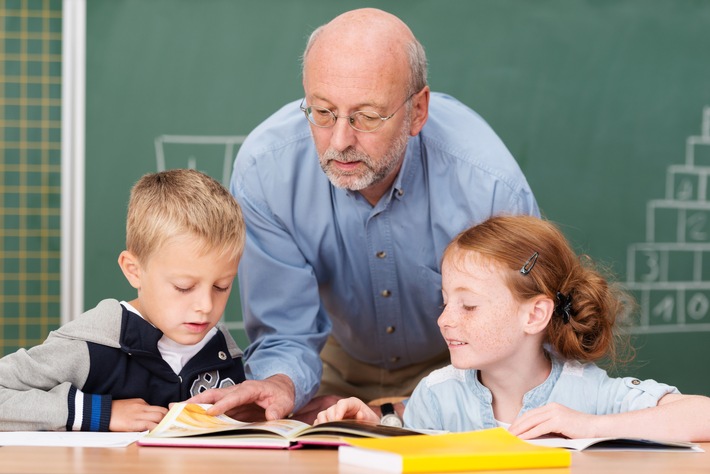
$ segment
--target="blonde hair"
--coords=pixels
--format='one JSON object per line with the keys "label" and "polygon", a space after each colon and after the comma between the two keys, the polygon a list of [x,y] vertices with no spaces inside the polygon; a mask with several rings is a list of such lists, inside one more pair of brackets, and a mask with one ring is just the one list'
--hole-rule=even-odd
{"label": "blonde hair", "polygon": [[198,239],[201,250],[205,252],[217,250],[220,256],[230,259],[239,259],[242,254],[246,237],[246,230],[241,210],[236,201],[220,183],[201,172],[189,169],[174,169],[166,171],[143,175],[132,188],[129,200],[126,227],[126,249],[131,252],[140,260],[144,262],[163,245],[172,238],[187,234]]}
{"label": "blonde hair", "polygon": [[[570,318],[567,323],[557,307],[546,329],[546,341],[557,354],[566,359],[588,362],[607,358],[612,365],[618,362],[628,362],[634,355],[626,337],[622,337],[616,329],[625,319],[634,307],[633,298],[617,285],[607,281],[601,269],[586,255],[578,256],[560,230],[550,222],[530,215],[493,217],[460,233],[449,245],[444,253],[443,259],[455,258],[464,259],[472,254],[489,259],[504,269],[510,269],[504,276],[509,288],[518,301],[525,301],[542,294],[557,302],[558,292],[571,298]],[[524,265],[529,270],[527,274],[520,272]],[[537,260],[531,259],[537,252]]]}

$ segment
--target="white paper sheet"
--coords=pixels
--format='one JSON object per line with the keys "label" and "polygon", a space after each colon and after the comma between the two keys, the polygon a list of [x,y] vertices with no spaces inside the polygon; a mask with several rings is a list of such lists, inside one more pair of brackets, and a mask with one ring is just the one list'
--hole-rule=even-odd
{"label": "white paper sheet", "polygon": [[48,446],[71,447],[127,447],[148,432],[54,432],[42,431],[40,432],[0,432],[0,446]]}

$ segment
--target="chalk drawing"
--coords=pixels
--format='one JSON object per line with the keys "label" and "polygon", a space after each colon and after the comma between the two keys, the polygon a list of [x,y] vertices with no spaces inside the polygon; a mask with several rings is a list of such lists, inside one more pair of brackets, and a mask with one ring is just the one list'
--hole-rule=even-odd
{"label": "chalk drawing", "polygon": [[157,171],[163,171],[167,169],[183,168],[198,169],[218,180],[226,187],[228,187],[233,163],[236,154],[235,150],[242,144],[246,136],[209,136],[187,135],[162,135],[155,138],[154,142],[156,155],[156,165]]}
{"label": "chalk drawing", "polygon": [[[229,188],[232,167],[238,147],[242,144],[246,136],[210,136],[188,135],[162,135],[155,138],[156,167],[157,171],[163,171],[167,169],[185,168],[196,169],[205,173],[222,183],[225,187]],[[224,323],[229,330],[244,330],[244,325],[242,321],[230,320],[229,315],[225,314]]]}
{"label": "chalk drawing", "polygon": [[700,135],[688,137],[686,141],[685,163],[681,165],[672,165],[667,168],[665,198],[648,201],[646,212],[646,242],[630,244],[627,251],[627,277],[626,286],[638,299],[641,317],[631,333],[665,333],[710,331],[710,195],[708,191],[710,172],[710,106],[703,109]]}

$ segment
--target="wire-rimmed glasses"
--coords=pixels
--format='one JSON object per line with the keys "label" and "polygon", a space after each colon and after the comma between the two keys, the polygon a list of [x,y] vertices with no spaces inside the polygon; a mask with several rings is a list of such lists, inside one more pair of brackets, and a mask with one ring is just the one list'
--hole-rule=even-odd
{"label": "wire-rimmed glasses", "polygon": [[411,94],[393,113],[385,117],[374,111],[366,110],[356,111],[349,115],[338,116],[329,109],[323,107],[311,105],[305,105],[305,98],[301,101],[300,108],[304,113],[309,122],[314,125],[321,128],[329,128],[334,126],[338,118],[347,118],[349,124],[354,130],[367,133],[373,132],[378,130],[390,119],[415,95]]}

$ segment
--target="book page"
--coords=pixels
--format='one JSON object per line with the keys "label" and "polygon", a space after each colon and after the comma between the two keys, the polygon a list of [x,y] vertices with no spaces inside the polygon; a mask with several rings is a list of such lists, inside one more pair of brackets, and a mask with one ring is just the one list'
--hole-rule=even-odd
{"label": "book page", "polygon": [[681,451],[694,452],[703,451],[700,447],[693,443],[678,442],[658,440],[654,440],[634,438],[584,438],[572,439],[556,437],[548,437],[525,441],[539,446],[558,447],[581,451],[586,449],[603,450],[634,450],[657,451],[672,451],[676,452]]}
{"label": "book page", "polygon": [[296,436],[305,429],[310,428],[308,424],[295,420],[288,419],[250,423],[239,421],[225,415],[214,416],[205,414],[210,405],[177,403],[172,405],[170,410],[156,428],[150,432],[149,437],[180,437],[231,431],[267,433],[290,439]]}
{"label": "book page", "polygon": [[381,438],[396,436],[400,436],[422,434],[437,434],[441,432],[414,430],[403,428],[382,425],[372,422],[368,422],[359,420],[345,419],[347,420],[332,421],[313,426],[305,430],[302,435],[306,436],[315,435],[336,436],[341,437],[345,436]]}

